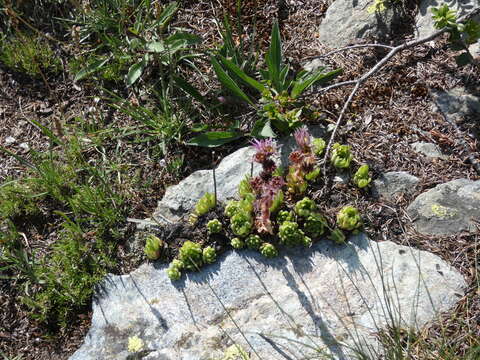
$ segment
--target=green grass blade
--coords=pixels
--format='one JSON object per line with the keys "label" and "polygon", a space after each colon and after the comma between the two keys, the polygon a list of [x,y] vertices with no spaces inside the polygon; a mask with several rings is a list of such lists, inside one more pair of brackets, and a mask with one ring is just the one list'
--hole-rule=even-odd
{"label": "green grass blade", "polygon": [[215,147],[220,146],[238,139],[244,135],[235,131],[220,131],[218,132],[211,132],[207,133],[197,136],[190,140],[187,144],[192,145],[204,147]]}
{"label": "green grass blade", "polygon": [[205,97],[201,95],[199,91],[185,80],[182,78],[175,76],[172,77],[172,78],[176,85],[187,94],[189,95],[196,100],[203,104],[207,103],[206,102]]}
{"label": "green grass blade", "polygon": [[255,107],[253,102],[240,88],[235,82],[224,70],[215,58],[211,56],[211,62],[213,66],[215,72],[221,84],[231,91],[235,95],[243,100],[247,102],[254,107]]}

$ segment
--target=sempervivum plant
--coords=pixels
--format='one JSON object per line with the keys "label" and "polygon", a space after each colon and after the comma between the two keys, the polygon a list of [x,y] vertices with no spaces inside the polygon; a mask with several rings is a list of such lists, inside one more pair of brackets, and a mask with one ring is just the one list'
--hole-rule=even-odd
{"label": "sempervivum plant", "polygon": [[318,213],[312,213],[305,219],[304,228],[305,232],[310,235],[315,237],[319,237],[320,236],[324,233],[325,229],[328,225],[326,220],[324,216]]}
{"label": "sempervivum plant", "polygon": [[200,244],[194,243],[191,241],[186,241],[180,249],[179,254],[179,260],[183,263],[185,268],[189,270],[196,270],[203,265],[203,253]]}
{"label": "sempervivum plant", "polygon": [[243,211],[239,211],[229,220],[231,221],[230,228],[234,234],[241,237],[245,237],[249,235],[252,230],[253,225],[253,221],[252,216],[248,213]]}
{"label": "sempervivum plant", "polygon": [[153,235],[149,235],[146,240],[146,245],[145,243],[144,251],[147,257],[151,260],[156,260],[160,257],[162,248],[163,246],[163,242],[158,237]]}
{"label": "sempervivum plant", "polygon": [[271,258],[278,256],[278,252],[274,245],[273,245],[269,243],[265,243],[261,245],[260,250],[261,254],[266,257]]}
{"label": "sempervivum plant", "polygon": [[233,238],[230,243],[233,248],[238,249],[242,249],[245,245],[244,241],[239,238]]}
{"label": "sempervivum plant", "polygon": [[214,263],[216,260],[216,252],[214,248],[210,246],[208,246],[204,248],[202,254],[204,263],[209,264]]}
{"label": "sempervivum plant", "polygon": [[284,210],[281,210],[277,213],[276,220],[279,225],[286,221],[295,221],[295,215],[293,211]]}
{"label": "sempervivum plant", "polygon": [[294,208],[297,215],[303,217],[307,217],[312,213],[316,211],[317,207],[314,201],[312,200],[307,197],[306,197],[296,203]]}
{"label": "sempervivum plant", "polygon": [[210,234],[214,234],[219,233],[222,231],[222,223],[217,219],[211,219],[207,224],[207,229]]}
{"label": "sempervivum plant", "polygon": [[317,161],[316,154],[317,151],[323,151],[321,142],[317,141],[312,142],[312,138],[306,126],[305,126],[295,131],[294,135],[298,148],[289,155],[289,159],[290,163],[289,172],[286,178],[289,192],[301,194],[305,192],[308,185],[307,180],[313,180],[320,174],[320,170],[316,165]]}
{"label": "sempervivum plant", "polygon": [[346,145],[341,145],[338,143],[334,143],[332,149],[331,163],[337,168],[344,169],[349,167],[351,162],[353,158],[353,156],[350,151],[350,146]]}
{"label": "sempervivum plant", "polygon": [[248,247],[252,249],[259,249],[262,243],[262,240],[259,235],[255,235],[253,234],[248,236],[245,242]]}
{"label": "sempervivum plant", "polygon": [[361,166],[360,167],[354,175],[353,180],[353,181],[358,188],[363,188],[369,185],[372,179],[369,176],[369,165],[365,164]]}
{"label": "sempervivum plant", "polygon": [[273,234],[273,226],[271,220],[271,213],[277,211],[283,202],[283,195],[282,188],[284,185],[283,177],[274,175],[277,168],[272,156],[276,155],[278,151],[276,142],[270,138],[264,140],[254,140],[252,144],[256,151],[252,161],[262,164],[262,170],[259,175],[250,180],[250,186],[256,198],[254,205],[255,216],[255,224],[256,228],[259,233],[266,233]]}
{"label": "sempervivum plant", "polygon": [[361,217],[359,211],[355,207],[349,206],[345,206],[338,212],[337,217],[337,223],[340,228],[344,230],[353,230],[358,229],[362,227],[362,222]]}
{"label": "sempervivum plant", "polygon": [[298,223],[289,221],[284,221],[279,227],[279,233],[278,233],[281,243],[285,245],[290,246],[298,245],[304,243],[304,239],[305,235],[299,227]]}
{"label": "sempervivum plant", "polygon": [[166,272],[167,272],[168,277],[172,280],[179,280],[181,277],[181,271],[184,267],[184,263],[178,259],[174,259],[170,264],[170,265]]}

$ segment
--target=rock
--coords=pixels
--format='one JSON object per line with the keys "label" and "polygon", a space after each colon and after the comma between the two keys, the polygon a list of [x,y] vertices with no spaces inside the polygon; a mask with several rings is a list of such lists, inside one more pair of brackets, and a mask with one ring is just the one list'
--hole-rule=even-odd
{"label": "rock", "polygon": [[457,87],[445,92],[445,91],[432,90],[431,94],[434,101],[439,110],[446,116],[448,120],[454,123],[460,123],[464,121],[468,118],[480,114],[480,99],[477,97],[470,94],[462,87]]}
{"label": "rock", "polygon": [[443,155],[440,148],[436,144],[423,142],[416,142],[412,144],[411,145],[411,146],[414,150],[416,152],[424,155],[429,158],[433,158],[448,159],[448,156]]}
{"label": "rock", "polygon": [[9,136],[5,138],[4,142],[5,146],[9,146],[15,143],[16,141],[15,137]]}
{"label": "rock", "polygon": [[360,0],[356,1],[346,0],[336,0],[330,5],[322,22],[319,28],[319,40],[324,44],[334,48],[342,47],[352,43],[355,39],[363,39],[372,38],[376,40],[385,40],[401,17],[401,12],[398,7],[392,6],[380,12],[376,12],[369,10],[370,6],[374,3],[370,0]]}
{"label": "rock", "polygon": [[26,153],[27,152],[30,150],[30,147],[28,143],[24,142],[18,145],[21,150],[22,148],[22,151]]}
{"label": "rock", "polygon": [[121,276],[109,275],[98,287],[94,298],[92,324],[83,345],[69,360],[127,360],[129,339],[139,338],[143,347],[144,359],[187,360],[221,359],[224,351],[234,342],[252,354],[251,359],[258,359],[237,329],[237,324],[259,356],[269,360],[285,359],[285,353],[292,359],[317,358],[318,353],[307,347],[312,346],[335,359],[353,359],[352,352],[347,348],[355,342],[375,348],[378,354],[382,350],[376,339],[378,330],[391,324],[388,307],[396,324],[415,329],[420,328],[439,313],[450,309],[463,295],[466,284],[461,274],[435,255],[389,242],[374,243],[361,234],[352,238],[349,244],[340,246],[327,241],[319,241],[309,250],[299,247],[283,252],[284,256],[267,260],[258,253],[250,251],[227,252],[215,263],[172,284],[165,274],[166,265],[145,264],[130,274]]}
{"label": "rock", "polygon": [[[199,170],[189,176],[176,185],[168,188],[163,198],[159,203],[153,215],[154,220],[164,223],[166,219],[172,221],[177,221],[184,215],[194,208],[199,199],[207,192],[214,192],[213,183],[213,174],[212,170]],[[251,173],[251,160],[255,150],[250,146],[240,149],[226,157],[221,161],[216,170],[217,194],[219,201],[223,201],[236,197],[238,185],[243,178]],[[293,135],[279,140],[281,146],[279,162],[286,168],[288,165],[288,156],[296,146]],[[320,126],[312,126],[309,130],[313,137],[321,137],[325,135],[324,127]],[[254,176],[259,173],[261,168],[260,164],[254,164],[253,169]]]}
{"label": "rock", "polygon": [[463,231],[476,231],[474,219],[480,219],[480,181],[473,181],[465,179],[457,179],[437,186],[418,196],[407,209],[408,214],[413,220],[414,225],[417,231],[424,234],[439,235],[451,235]]}
{"label": "rock", "polygon": [[373,181],[372,191],[375,196],[381,196],[385,198],[390,199],[395,195],[401,193],[412,194],[415,190],[415,188],[419,181],[418,178],[406,172],[402,171],[396,172],[389,172],[382,175],[377,179]]}

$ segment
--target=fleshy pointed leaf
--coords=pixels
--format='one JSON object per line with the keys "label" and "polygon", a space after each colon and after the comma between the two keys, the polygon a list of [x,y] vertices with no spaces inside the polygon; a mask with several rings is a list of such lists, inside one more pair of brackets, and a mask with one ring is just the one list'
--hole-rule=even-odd
{"label": "fleshy pointed leaf", "polygon": [[301,78],[296,80],[292,89],[291,94],[292,98],[295,98],[299,96],[307,89],[313,85],[317,83],[324,84],[331,80],[342,72],[342,69],[337,69],[327,73],[322,73],[321,70],[315,72],[310,74],[305,74]]}
{"label": "fleshy pointed leaf", "polygon": [[240,88],[235,82],[224,70],[215,58],[211,56],[211,62],[213,66],[215,72],[221,84],[231,91],[233,94],[247,102],[254,107],[255,107],[253,102]]}
{"label": "fleshy pointed leaf", "polygon": [[273,86],[277,91],[280,86],[280,78],[282,57],[281,42],[279,27],[278,23],[276,20],[272,29],[270,46],[266,54],[266,61],[269,71],[269,76]]}
{"label": "fleshy pointed leaf", "polygon": [[264,85],[249,76],[241,69],[231,61],[224,57],[220,55],[217,56],[220,60],[223,66],[242,80],[248,85],[255,89],[261,93],[265,92],[267,90]]}

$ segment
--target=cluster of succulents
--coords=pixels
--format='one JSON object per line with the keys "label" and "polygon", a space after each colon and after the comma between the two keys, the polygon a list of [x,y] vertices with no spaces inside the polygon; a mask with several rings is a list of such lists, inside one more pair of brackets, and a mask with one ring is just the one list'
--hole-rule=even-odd
{"label": "cluster of succulents", "polygon": [[197,221],[198,217],[208,213],[208,212],[216,206],[216,198],[214,194],[206,192],[204,195],[197,203],[194,210],[190,216],[189,221],[193,224]]}
{"label": "cluster of succulents", "polygon": [[[314,181],[320,173],[317,157],[325,151],[326,145],[325,140],[312,138],[307,129],[303,127],[295,131],[294,135],[298,148],[289,155],[290,166],[285,177],[282,170],[276,166],[274,159],[278,154],[278,147],[274,139],[255,140],[252,144],[256,151],[252,161],[261,164],[262,169],[258,176],[245,178],[240,183],[238,188],[239,200],[232,200],[226,203],[223,211],[230,225],[225,227],[219,219],[209,220],[206,226],[209,234],[221,234],[231,236],[230,245],[235,249],[249,248],[258,251],[264,256],[270,258],[278,256],[277,245],[310,247],[314,241],[326,235],[334,242],[340,244],[345,243],[349,233],[359,231],[363,225],[359,210],[352,206],[345,206],[337,214],[335,224],[330,225],[328,220],[319,210],[318,206],[314,200],[304,195],[298,200],[299,195],[305,194],[309,182]],[[171,279],[180,279],[182,270],[198,270],[202,265],[213,263],[216,259],[216,250],[210,246],[203,248],[198,244],[186,240],[179,252],[178,258],[172,262],[167,272]],[[332,149],[331,164],[338,169],[348,169],[353,158],[349,146],[336,143]],[[210,211],[216,204],[214,195],[208,193],[199,201],[193,214],[198,217]],[[353,181],[360,189],[368,186],[371,182],[368,165],[362,165],[353,177]]]}
{"label": "cluster of succulents", "polygon": [[172,280],[179,280],[182,275],[182,270],[186,270],[195,271],[200,269],[203,264],[210,264],[215,262],[217,257],[214,247],[208,246],[202,249],[200,244],[190,241],[186,241],[180,249],[178,258],[173,260],[166,271],[168,277]]}

